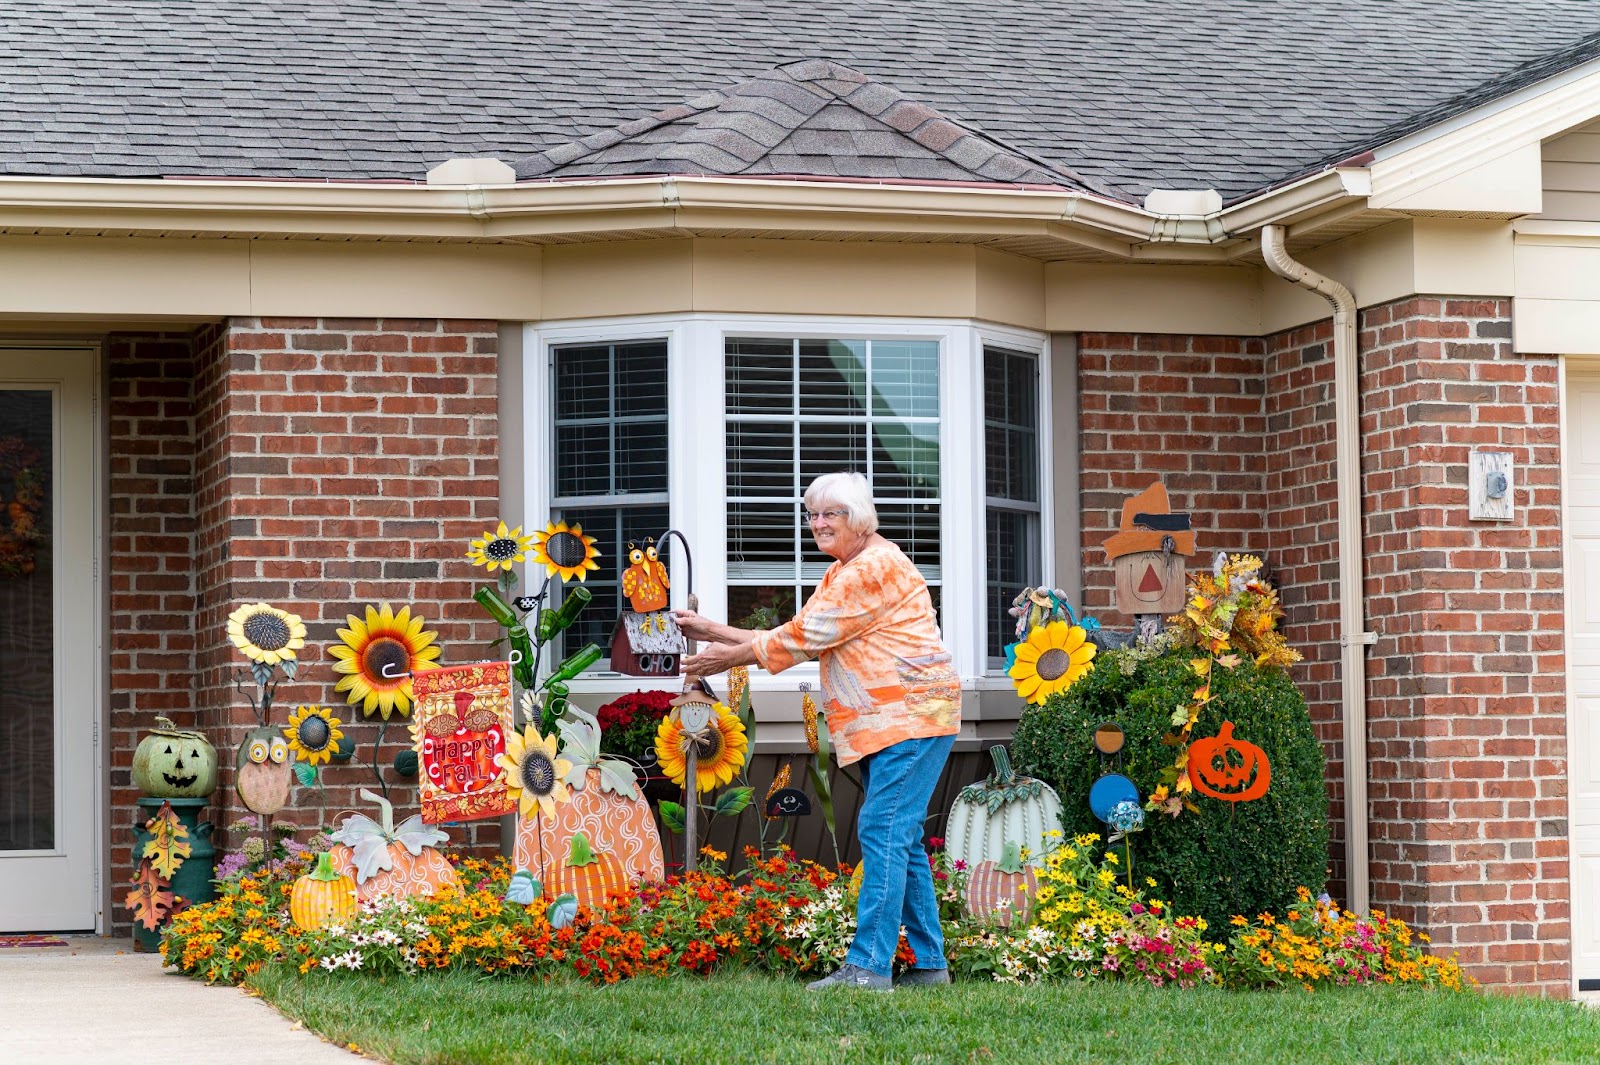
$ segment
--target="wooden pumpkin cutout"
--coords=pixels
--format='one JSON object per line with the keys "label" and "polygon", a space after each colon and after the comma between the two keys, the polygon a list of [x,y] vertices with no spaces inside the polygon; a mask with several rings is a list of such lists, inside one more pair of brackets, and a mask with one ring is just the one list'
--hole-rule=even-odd
{"label": "wooden pumpkin cutout", "polygon": [[1001,860],[980,862],[970,873],[966,891],[967,909],[975,916],[1006,927],[1026,925],[1032,913],[1037,886],[1037,878],[1033,869],[1021,863],[1020,846],[1014,842],[1006,842]]}
{"label": "wooden pumpkin cutout", "polygon": [[294,924],[301,929],[312,930],[334,923],[344,923],[353,919],[357,911],[356,886],[350,877],[340,874],[333,868],[329,853],[319,854],[316,868],[295,881],[291,895],[290,912]]}
{"label": "wooden pumpkin cutout", "polygon": [[1257,745],[1234,738],[1232,721],[1224,721],[1215,737],[1196,740],[1190,744],[1187,765],[1189,778],[1197,792],[1215,799],[1234,802],[1250,801],[1262,797],[1270,786],[1270,765],[1266,753]]}
{"label": "wooden pumpkin cutout", "polygon": [[553,867],[559,864],[569,849],[569,840],[582,832],[595,848],[615,856],[630,880],[660,880],[664,875],[664,854],[659,832],[649,806],[642,796],[621,794],[604,787],[601,767],[591,765],[583,774],[583,786],[569,788],[570,801],[556,804],[552,813],[518,820],[513,859],[517,868],[530,870],[537,879],[547,882]]}
{"label": "wooden pumpkin cutout", "polygon": [[554,867],[543,889],[546,897],[553,899],[568,893],[575,898],[579,907],[599,913],[611,893],[628,890],[629,880],[621,864],[615,856],[605,851],[595,851],[583,833],[579,832],[570,839],[567,858]]}
{"label": "wooden pumpkin cutout", "polygon": [[368,901],[383,893],[398,898],[421,894],[431,895],[447,886],[458,886],[457,871],[435,847],[448,841],[448,835],[440,829],[425,825],[419,815],[413,815],[397,828],[394,824],[392,803],[381,796],[363,789],[359,796],[380,806],[381,819],[378,823],[362,814],[352,814],[331,837],[338,844],[329,851],[331,862],[339,872],[354,879],[359,901]]}

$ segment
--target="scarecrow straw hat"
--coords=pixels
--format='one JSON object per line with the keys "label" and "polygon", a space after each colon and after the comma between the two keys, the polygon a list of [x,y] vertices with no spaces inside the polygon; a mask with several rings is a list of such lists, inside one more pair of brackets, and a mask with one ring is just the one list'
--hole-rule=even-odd
{"label": "scarecrow straw hat", "polygon": [[1109,561],[1132,553],[1164,550],[1163,541],[1171,536],[1177,553],[1187,556],[1195,555],[1195,532],[1191,529],[1188,513],[1172,513],[1165,485],[1158,481],[1142,492],[1124,501],[1122,510],[1120,530],[1109,537],[1104,546]]}

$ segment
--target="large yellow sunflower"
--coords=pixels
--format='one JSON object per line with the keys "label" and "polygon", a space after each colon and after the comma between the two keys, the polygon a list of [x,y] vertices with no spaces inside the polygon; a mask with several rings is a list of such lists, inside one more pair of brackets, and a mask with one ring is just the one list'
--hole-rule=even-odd
{"label": "large yellow sunflower", "polygon": [[521,525],[510,530],[502,519],[496,531],[486,531],[482,538],[473,540],[465,556],[474,564],[485,568],[492,574],[498,569],[510,570],[514,563],[523,562],[536,537],[522,535]]}
{"label": "large yellow sunflower", "polygon": [[291,752],[297,760],[315,765],[329,762],[343,736],[338,718],[334,717],[330,709],[319,706],[302,706],[292,713],[283,733],[288,740]]}
{"label": "large yellow sunflower", "polygon": [[1065,690],[1091,670],[1097,647],[1088,641],[1084,628],[1058,620],[1031,630],[1026,639],[1016,646],[1016,662],[1008,671],[1019,695],[1029,702],[1043,704],[1051,695]]}
{"label": "large yellow sunflower", "polygon": [[300,617],[275,608],[265,603],[243,605],[228,616],[227,630],[230,639],[250,660],[271,666],[296,658],[296,651],[304,647],[307,630]]}
{"label": "large yellow sunflower", "polygon": [[[714,712],[706,735],[697,742],[697,790],[702,793],[728,783],[744,765],[748,739],[743,723],[724,703],[714,703]],[[656,741],[657,760],[666,776],[682,786],[686,773],[686,744],[688,739],[674,715],[670,714],[659,723]]]}
{"label": "large yellow sunflower", "polygon": [[549,524],[545,530],[533,534],[529,553],[534,563],[544,565],[549,576],[559,575],[563,583],[574,577],[585,582],[587,572],[599,569],[595,560],[601,553],[596,549],[594,539],[584,534],[580,524],[574,522],[570,527],[564,521]]}
{"label": "large yellow sunflower", "polygon": [[506,737],[506,752],[497,756],[496,762],[505,769],[508,792],[519,795],[519,811],[524,819],[531,817],[536,810],[553,816],[556,804],[570,801],[571,794],[563,778],[572,770],[572,762],[557,755],[557,736],[543,737],[535,724],[530,722],[521,734],[513,732]]}
{"label": "large yellow sunflower", "polygon": [[367,606],[364,622],[354,615],[347,615],[348,628],[337,630],[341,643],[329,645],[329,654],[337,660],[333,670],[343,675],[335,686],[335,692],[347,692],[347,703],[362,703],[362,713],[369,715],[377,710],[386,721],[395,710],[405,717],[409,713],[413,698],[412,673],[434,668],[441,649],[434,643],[438,633],[424,630],[423,616],[412,616],[408,606],[394,613],[389,604],[383,603],[380,609]]}

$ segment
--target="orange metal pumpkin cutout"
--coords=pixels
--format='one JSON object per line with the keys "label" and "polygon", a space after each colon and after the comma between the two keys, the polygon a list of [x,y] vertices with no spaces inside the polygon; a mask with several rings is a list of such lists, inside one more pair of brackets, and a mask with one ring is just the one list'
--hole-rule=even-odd
{"label": "orange metal pumpkin cutout", "polygon": [[1266,754],[1259,746],[1233,737],[1233,722],[1224,721],[1215,737],[1196,740],[1189,747],[1188,774],[1196,792],[1223,801],[1240,802],[1258,799],[1267,792],[1270,782],[1270,765]]}

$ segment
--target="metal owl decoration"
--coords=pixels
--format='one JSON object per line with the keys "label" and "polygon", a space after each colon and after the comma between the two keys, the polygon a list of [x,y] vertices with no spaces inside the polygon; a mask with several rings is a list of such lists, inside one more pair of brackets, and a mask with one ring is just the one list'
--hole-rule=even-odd
{"label": "metal owl decoration", "polygon": [[238,749],[235,787],[245,807],[255,813],[270,816],[282,810],[289,800],[292,768],[289,756],[289,744],[280,729],[269,726],[248,731]]}
{"label": "metal owl decoration", "polygon": [[629,540],[627,545],[629,565],[622,575],[622,588],[635,612],[647,614],[666,609],[668,605],[669,575],[666,567],[661,561],[653,538],[646,538],[642,545]]}

